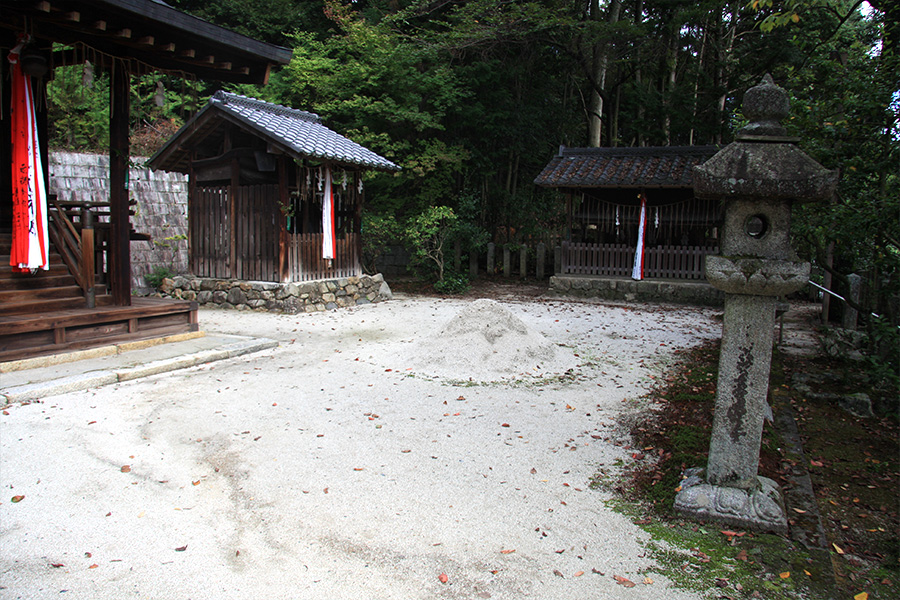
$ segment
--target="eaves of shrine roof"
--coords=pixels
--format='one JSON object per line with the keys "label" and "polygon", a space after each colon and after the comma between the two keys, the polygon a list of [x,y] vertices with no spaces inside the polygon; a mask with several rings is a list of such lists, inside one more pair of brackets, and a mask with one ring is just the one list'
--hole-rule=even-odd
{"label": "eaves of shrine roof", "polygon": [[536,185],[544,187],[575,188],[691,188],[693,167],[702,164],[720,150],[718,146],[683,146],[616,148],[569,148],[561,146],[557,155],[551,160],[534,181]]}
{"label": "eaves of shrine roof", "polygon": [[149,161],[151,168],[188,173],[191,147],[228,123],[234,124],[266,141],[271,149],[287,154],[298,160],[313,160],[318,162],[385,171],[400,171],[399,166],[374,152],[326,127],[316,114],[218,90],[204,108],[178,131]]}

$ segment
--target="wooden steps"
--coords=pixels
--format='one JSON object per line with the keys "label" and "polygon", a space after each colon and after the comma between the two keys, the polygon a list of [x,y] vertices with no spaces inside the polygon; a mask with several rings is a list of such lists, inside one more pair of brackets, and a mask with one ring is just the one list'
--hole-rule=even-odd
{"label": "wooden steps", "polygon": [[34,273],[14,273],[9,265],[11,235],[0,233],[0,356],[2,362],[117,343],[198,331],[196,302],[141,298],[132,298],[132,306],[114,306],[111,296],[105,293],[105,287],[98,285],[95,308],[87,308],[83,293],[58,255],[50,255],[50,270]]}

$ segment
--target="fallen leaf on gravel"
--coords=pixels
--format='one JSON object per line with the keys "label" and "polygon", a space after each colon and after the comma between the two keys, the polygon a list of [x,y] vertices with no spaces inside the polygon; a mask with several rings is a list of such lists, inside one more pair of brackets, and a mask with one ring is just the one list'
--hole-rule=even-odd
{"label": "fallen leaf on gravel", "polygon": [[329,488],[327,487],[325,488],[324,488],[323,492],[326,494],[330,493],[329,492]]}
{"label": "fallen leaf on gravel", "polygon": [[192,485],[194,486],[198,486],[201,482],[201,480],[195,480],[197,481],[192,481]]}
{"label": "fallen leaf on gravel", "polygon": [[624,577],[616,575],[614,575],[614,580],[619,584],[625,586],[623,587],[631,588],[636,586],[636,584]]}
{"label": "fallen leaf on gravel", "polygon": [[808,511],[792,507],[792,510],[798,513],[799,514],[804,514]]}
{"label": "fallen leaf on gravel", "polygon": [[738,560],[745,561],[745,563],[748,559],[747,551],[742,549],[737,555],[736,558]]}
{"label": "fallen leaf on gravel", "polygon": [[606,574],[605,573],[595,568],[592,568],[592,573],[597,574],[602,576]]}
{"label": "fallen leaf on gravel", "polygon": [[50,566],[54,568],[60,568],[65,566],[64,564],[60,563],[51,563],[51,565]]}
{"label": "fallen leaf on gravel", "polygon": [[834,549],[839,555],[843,555],[844,554],[844,550],[841,548],[835,543],[832,544],[832,545]]}
{"label": "fallen leaf on gravel", "polygon": [[447,583],[449,578],[448,577],[445,573],[441,573],[438,578],[441,583]]}
{"label": "fallen leaf on gravel", "polygon": [[651,585],[654,583],[652,579],[648,577],[645,577],[643,581],[644,584],[647,585]]}
{"label": "fallen leaf on gravel", "polygon": [[584,575],[584,571],[578,571],[572,576],[577,577],[579,577],[583,575]]}
{"label": "fallen leaf on gravel", "polygon": [[182,552],[186,550],[187,549],[187,545],[184,545],[184,546],[176,548],[175,549],[176,552]]}
{"label": "fallen leaf on gravel", "polygon": [[131,471],[131,467],[129,465],[125,465],[121,467],[120,471],[124,473],[128,473]]}
{"label": "fallen leaf on gravel", "polygon": [[515,552],[517,550],[513,549],[504,549],[506,550],[501,550],[501,554],[510,554]]}
{"label": "fallen leaf on gravel", "polygon": [[14,503],[18,503],[22,501],[25,497],[24,495],[16,495],[11,498],[11,502]]}
{"label": "fallen leaf on gravel", "polygon": [[501,427],[508,428],[510,427],[510,424],[506,423],[503,423],[501,426]]}
{"label": "fallen leaf on gravel", "polygon": [[564,578],[564,577],[563,573],[558,570],[554,570],[553,573],[555,575],[559,577]]}
{"label": "fallen leaf on gravel", "polygon": [[92,564],[92,565],[87,568],[90,569],[95,569],[99,567],[99,565],[97,564]]}
{"label": "fallen leaf on gravel", "polygon": [[819,461],[814,460],[810,460],[810,466],[815,467],[823,467],[823,463]]}
{"label": "fallen leaf on gravel", "polygon": [[868,600],[868,593],[866,592],[861,592],[853,597],[854,600]]}
{"label": "fallen leaf on gravel", "polygon": [[790,572],[783,572],[779,574],[779,577],[782,579],[786,579],[790,578]]}

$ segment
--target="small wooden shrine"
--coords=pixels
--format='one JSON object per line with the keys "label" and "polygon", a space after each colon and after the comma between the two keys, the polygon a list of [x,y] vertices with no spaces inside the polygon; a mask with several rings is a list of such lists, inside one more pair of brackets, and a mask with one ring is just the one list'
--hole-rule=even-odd
{"label": "small wooden shrine", "polygon": [[535,185],[556,188],[565,193],[568,238],[563,244],[562,275],[628,276],[632,273],[640,222],[642,198],[645,202],[645,276],[652,278],[685,279],[703,279],[703,262],[706,255],[718,252],[718,224],[720,220],[720,208],[716,202],[695,198],[692,187],[692,167],[703,163],[718,150],[714,145],[684,147],[596,148],[561,148],[536,179]]}
{"label": "small wooden shrine", "polygon": [[[363,204],[363,174],[366,170],[397,171],[399,166],[324,126],[318,115],[221,91],[148,161],[152,168],[189,174],[189,267],[196,277],[279,282],[298,282],[361,275],[361,212]],[[329,257],[329,237],[334,239]]]}

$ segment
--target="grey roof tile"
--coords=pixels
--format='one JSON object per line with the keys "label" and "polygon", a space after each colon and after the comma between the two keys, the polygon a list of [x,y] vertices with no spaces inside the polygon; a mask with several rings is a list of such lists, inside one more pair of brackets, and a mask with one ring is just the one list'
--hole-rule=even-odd
{"label": "grey roof tile", "polygon": [[324,126],[316,114],[222,91],[218,91],[211,99],[210,103],[231,114],[263,134],[276,138],[278,142],[293,150],[297,155],[358,165],[381,170],[399,170],[400,166]]}

